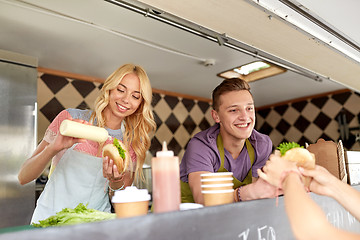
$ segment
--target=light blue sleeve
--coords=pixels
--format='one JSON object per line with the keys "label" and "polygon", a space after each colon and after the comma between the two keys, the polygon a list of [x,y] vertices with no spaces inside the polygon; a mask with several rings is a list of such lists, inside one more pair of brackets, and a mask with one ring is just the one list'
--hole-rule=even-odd
{"label": "light blue sleeve", "polygon": [[90,110],[84,110],[78,109],[71,108],[67,109],[67,110],[70,114],[73,119],[81,119],[87,121],[91,120],[90,119],[90,115],[91,117],[92,111]]}

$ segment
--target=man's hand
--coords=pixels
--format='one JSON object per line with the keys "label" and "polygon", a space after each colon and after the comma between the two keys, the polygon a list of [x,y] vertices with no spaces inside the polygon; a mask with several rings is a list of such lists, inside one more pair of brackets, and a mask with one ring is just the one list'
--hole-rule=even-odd
{"label": "man's hand", "polygon": [[193,172],[188,175],[188,180],[189,184],[195,203],[204,204],[204,201],[203,196],[201,190],[201,177],[200,175],[204,173],[211,173],[209,172],[204,171],[201,171],[197,172]]}
{"label": "man's hand", "polygon": [[254,182],[252,183],[247,185],[240,189],[240,196],[242,201],[243,201],[268,198],[273,198],[279,195],[283,194],[283,192],[265,181],[263,179],[259,178]]}

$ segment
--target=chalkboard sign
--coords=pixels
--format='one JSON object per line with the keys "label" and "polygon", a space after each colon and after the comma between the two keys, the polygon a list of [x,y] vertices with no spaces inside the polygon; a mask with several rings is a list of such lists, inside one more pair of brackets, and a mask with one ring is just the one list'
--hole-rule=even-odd
{"label": "chalkboard sign", "polygon": [[[201,209],[181,211],[158,214],[149,214],[145,216],[125,219],[119,219],[94,223],[81,224],[72,226],[30,230],[11,233],[1,234],[0,239],[4,239],[8,240],[15,239],[45,239],[49,240],[56,239],[79,239],[83,240],[94,239],[114,240],[125,239],[147,240],[152,239],[160,240],[179,239],[187,239],[191,240],[206,239],[206,240],[233,239],[247,240],[254,239],[259,240],[294,239],[284,207],[283,197],[280,197],[276,207],[276,199],[267,199],[236,203],[219,206],[201,208]],[[360,233],[360,222],[358,221],[334,200],[330,198],[310,193],[311,197],[319,204],[326,214],[329,221],[337,227],[350,231]],[[360,186],[353,186],[358,190],[360,190]]]}

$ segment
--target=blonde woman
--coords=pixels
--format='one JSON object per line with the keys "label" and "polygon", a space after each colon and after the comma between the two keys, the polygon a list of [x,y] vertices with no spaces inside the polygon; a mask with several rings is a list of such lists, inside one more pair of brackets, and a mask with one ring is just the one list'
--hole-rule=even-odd
{"label": "blonde woman", "polygon": [[[51,160],[50,177],[37,203],[31,222],[37,222],[52,215],[66,207],[73,208],[80,203],[88,204],[88,207],[103,211],[110,211],[109,193],[126,187],[132,184],[134,178],[142,178],[142,166],[144,162],[146,153],[150,146],[149,132],[155,131],[156,125],[154,121],[151,108],[152,92],[149,78],[142,67],[131,64],[125,64],[112,73],[106,80],[95,103],[95,110],[67,109],[58,114],[49,126],[43,139],[30,158],[26,160],[20,170],[18,177],[20,184],[25,184],[39,177]],[[64,119],[73,119],[77,121],[105,128],[111,137],[106,143],[110,143],[114,137],[123,141],[129,150],[131,158],[131,170],[119,175],[113,160],[107,157],[101,158],[101,146],[96,142],[88,140],[62,136],[59,132],[59,126]]]}

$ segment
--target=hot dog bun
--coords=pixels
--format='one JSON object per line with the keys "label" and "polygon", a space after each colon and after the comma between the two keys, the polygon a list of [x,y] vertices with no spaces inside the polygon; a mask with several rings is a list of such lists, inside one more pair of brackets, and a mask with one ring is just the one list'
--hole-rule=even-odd
{"label": "hot dog bun", "polygon": [[[127,149],[125,145],[120,141],[114,139],[114,143],[110,144],[106,144],[103,148],[102,153],[103,157],[107,156],[114,161],[114,163],[117,167],[119,173],[121,173],[125,172],[129,165],[130,159],[130,157]],[[121,156],[117,146],[116,146],[118,142],[119,146],[120,147],[121,147],[123,151],[122,150],[124,158],[122,157]]]}
{"label": "hot dog bun", "polygon": [[[287,150],[285,153],[282,157],[285,159],[289,161],[296,162],[297,167],[302,167],[305,169],[314,169],[315,167],[315,155],[304,148],[297,147]],[[311,181],[311,177],[304,177],[303,180],[305,186],[309,187]]]}
{"label": "hot dog bun", "polygon": [[289,150],[288,150],[283,157],[286,159],[297,163],[297,166],[302,167],[308,169],[314,169],[315,167],[315,156],[314,154],[309,152],[307,149],[303,148],[293,148]]}

